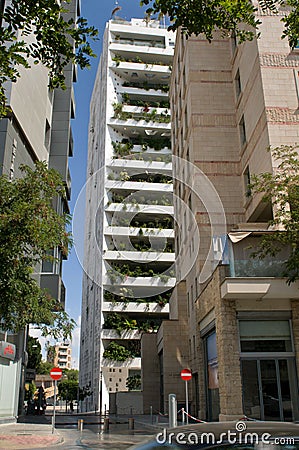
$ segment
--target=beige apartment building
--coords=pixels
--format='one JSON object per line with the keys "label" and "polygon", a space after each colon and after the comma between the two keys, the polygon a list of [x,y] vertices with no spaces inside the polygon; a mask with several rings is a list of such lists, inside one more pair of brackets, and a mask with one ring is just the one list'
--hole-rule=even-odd
{"label": "beige apartment building", "polygon": [[72,351],[71,344],[68,342],[59,342],[55,345],[50,347],[47,354],[47,361],[51,362],[52,363],[54,367],[58,367],[62,369],[71,369],[72,367]]}
{"label": "beige apartment building", "polygon": [[[170,321],[164,321],[158,333],[158,356],[149,363],[148,373],[143,373],[145,413],[150,404],[153,390],[160,391],[159,410],[167,409],[168,393],[176,393],[180,408],[185,402],[185,384],[180,378],[182,368],[191,368],[193,375],[189,385],[190,412],[204,421],[238,419],[244,416],[264,420],[298,420],[299,308],[298,282],[288,285],[282,276],[282,263],[288,252],[271,259],[252,259],[250,254],[263,234],[269,232],[268,222],[273,216],[272,205],[262,202],[261,195],[253,195],[249,188],[251,174],[275,171],[275,162],[267,148],[299,142],[298,87],[299,63],[299,48],[291,51],[286,39],[281,39],[282,29],[281,16],[259,14],[262,22],[260,39],[240,44],[233,38],[223,39],[217,35],[211,44],[201,37],[185,38],[178,33],[176,42],[170,94],[172,111],[172,141],[175,157],[174,161],[176,234],[177,286],[170,302]],[[144,341],[144,348],[150,344]]]}

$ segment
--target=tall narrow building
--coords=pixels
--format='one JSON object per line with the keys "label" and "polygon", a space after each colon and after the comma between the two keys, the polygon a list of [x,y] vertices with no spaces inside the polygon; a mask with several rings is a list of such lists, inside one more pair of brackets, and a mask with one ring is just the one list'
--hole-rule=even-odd
{"label": "tall narrow building", "polygon": [[91,102],[86,200],[87,209],[85,235],[85,252],[83,290],[80,365],[80,385],[93,393],[84,400],[83,410],[102,410],[109,407],[109,394],[139,387],[142,366],[140,354],[140,339],[143,332],[155,332],[163,319],[168,317],[168,300],[175,282],[174,263],[174,251],[171,131],[169,101],[168,94],[174,46],[174,34],[169,32],[156,21],[133,19],[129,22],[119,19],[108,21],[104,35],[103,50]]}

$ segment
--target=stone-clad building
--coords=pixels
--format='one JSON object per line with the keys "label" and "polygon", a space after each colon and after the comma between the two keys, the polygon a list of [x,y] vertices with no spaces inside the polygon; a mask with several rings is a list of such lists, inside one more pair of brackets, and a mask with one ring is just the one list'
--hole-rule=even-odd
{"label": "stone-clad building", "polygon": [[[299,299],[298,282],[288,285],[282,275],[282,262],[287,258],[287,249],[275,258],[253,259],[250,254],[264,234],[270,232],[268,223],[275,213],[271,204],[262,202],[260,194],[251,194],[249,183],[252,174],[275,171],[275,162],[267,148],[284,144],[291,145],[299,141],[298,91],[299,49],[290,50],[287,40],[280,37],[283,30],[281,15],[275,16],[258,12],[262,22],[260,39],[240,44],[234,38],[224,39],[216,35],[211,44],[201,37],[186,38],[178,33],[176,43],[170,95],[172,112],[172,142],[175,156],[186,161],[174,164],[175,193],[194,215],[182,211],[180,201],[175,200],[177,277],[178,284],[170,302],[170,322],[164,322],[158,333],[158,357],[152,361],[153,367],[159,363],[160,370],[154,371],[156,383],[160,384],[160,409],[167,408],[168,393],[176,392],[179,404],[184,405],[184,385],[179,376],[181,369],[188,367],[194,372],[189,394],[191,413],[204,420],[222,420],[237,419],[245,416],[263,420],[299,420],[297,374],[299,367]],[[207,199],[208,179],[216,189]],[[148,376],[144,374],[146,384]]]}

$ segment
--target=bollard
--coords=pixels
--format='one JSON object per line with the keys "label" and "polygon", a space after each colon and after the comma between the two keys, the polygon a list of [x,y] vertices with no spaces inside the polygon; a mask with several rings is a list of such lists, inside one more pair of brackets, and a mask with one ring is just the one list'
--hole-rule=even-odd
{"label": "bollard", "polygon": [[84,421],[83,419],[78,419],[78,431],[83,431],[83,427]]}
{"label": "bollard", "polygon": [[172,428],[177,426],[177,406],[176,395],[174,394],[169,394],[169,428]]}
{"label": "bollard", "polygon": [[134,418],[129,418],[128,421],[128,426],[129,430],[133,430],[134,428]]}
{"label": "bollard", "polygon": [[109,429],[109,418],[106,418],[105,416],[104,421],[104,431],[108,431]]}

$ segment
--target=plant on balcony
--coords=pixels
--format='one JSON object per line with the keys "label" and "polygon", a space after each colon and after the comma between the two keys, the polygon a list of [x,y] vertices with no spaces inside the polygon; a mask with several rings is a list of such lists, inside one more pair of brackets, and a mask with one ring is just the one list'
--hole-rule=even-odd
{"label": "plant on balcony", "polygon": [[123,105],[122,103],[118,103],[116,102],[112,105],[114,110],[115,116],[116,117],[117,117],[122,113],[123,109]]}
{"label": "plant on balcony", "polygon": [[158,303],[162,309],[168,303],[172,293],[172,289],[168,290],[168,291],[158,295],[144,298],[135,298],[132,289],[128,288],[120,288],[120,295],[117,295],[109,291],[104,290],[104,300],[109,302],[126,304],[131,302],[132,303],[143,303],[148,305],[152,303]]}
{"label": "plant on balcony", "polygon": [[103,357],[108,359],[110,360],[122,362],[126,361],[127,359],[132,357],[132,352],[124,346],[112,341],[105,350],[103,354]]}
{"label": "plant on balcony", "polygon": [[164,308],[169,301],[169,298],[164,294],[163,296],[161,295],[158,296],[157,300],[158,300],[157,302],[161,308]]}
{"label": "plant on balcony", "polygon": [[122,95],[123,103],[129,104],[128,103],[132,104],[132,101],[130,101],[130,97],[128,93],[123,93]]}
{"label": "plant on balcony", "polygon": [[113,140],[112,144],[114,151],[115,154],[121,157],[129,155],[131,155],[131,151],[133,148],[133,144],[130,142],[121,143],[119,142],[114,142]]}
{"label": "plant on balcony", "polygon": [[105,321],[103,327],[105,329],[113,329],[117,331],[120,336],[122,332],[122,331],[135,330],[139,327],[137,327],[137,322],[135,319],[131,319],[123,316],[121,314],[115,313],[109,313],[105,319]]}
{"label": "plant on balcony", "polygon": [[124,170],[120,172],[119,175],[119,179],[122,181],[126,181],[130,180],[130,176],[126,170]]}
{"label": "plant on balcony", "polygon": [[116,64],[116,68],[117,67],[120,65],[120,62],[123,62],[127,60],[123,57],[119,55],[114,55],[116,56],[112,57],[112,62],[113,60]]}
{"label": "plant on balcony", "polygon": [[129,391],[137,391],[141,390],[141,375],[137,374],[130,376],[127,377],[126,382],[126,386]]}
{"label": "plant on balcony", "polygon": [[[156,108],[166,108],[166,109],[170,108],[170,103],[168,100],[154,101],[138,99],[131,99],[128,93],[123,93],[125,94],[122,94],[123,103],[128,104],[132,106],[147,108],[151,107]],[[146,112],[148,111],[143,111]]]}
{"label": "plant on balcony", "polygon": [[169,91],[169,85],[148,83],[148,81],[140,82],[125,81],[122,85],[124,87],[131,87],[136,88],[143,89],[147,91],[151,89],[156,90],[160,90],[165,93],[168,93]]}
{"label": "plant on balcony", "polygon": [[106,273],[110,280],[111,284],[115,284],[120,278],[123,281],[125,277],[124,276],[123,274],[118,271],[116,273],[116,271],[112,269],[108,269]]}
{"label": "plant on balcony", "polygon": [[150,65],[160,65],[164,66],[168,64],[167,63],[160,61],[153,61],[149,63],[142,60],[139,56],[132,59],[130,58],[126,58],[120,55],[116,55],[111,59],[115,62],[117,67],[121,62],[141,63],[145,64],[147,67],[150,63]]}
{"label": "plant on balcony", "polygon": [[171,277],[169,276],[171,275],[161,274],[160,273],[159,278],[162,283],[167,283]]}
{"label": "plant on balcony", "polygon": [[115,176],[113,172],[110,172],[107,177],[109,181],[110,180],[115,180]]}

